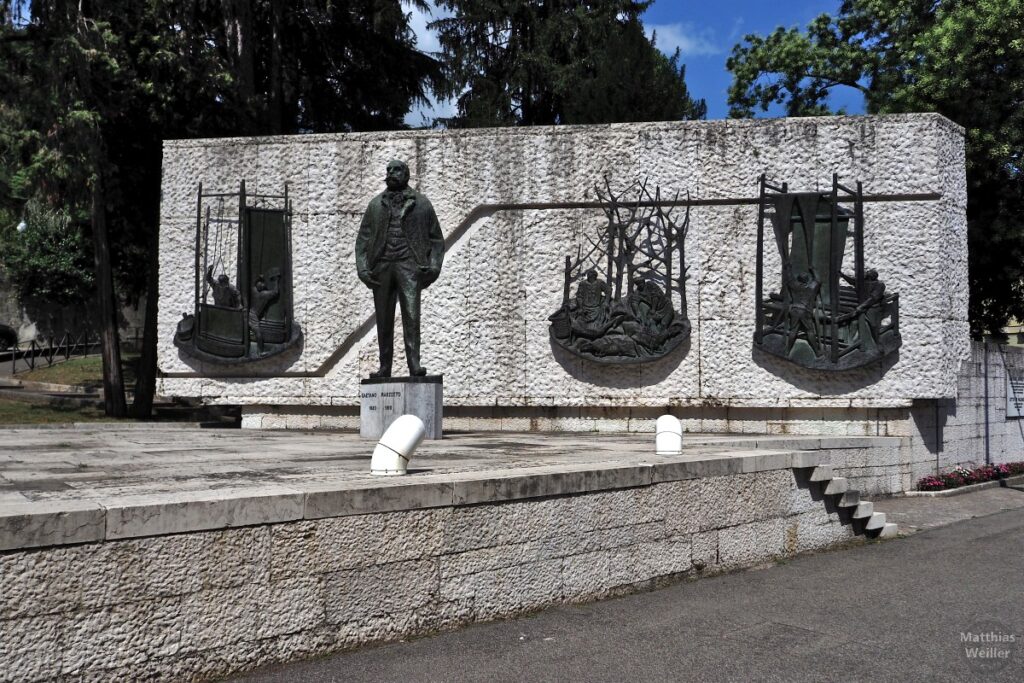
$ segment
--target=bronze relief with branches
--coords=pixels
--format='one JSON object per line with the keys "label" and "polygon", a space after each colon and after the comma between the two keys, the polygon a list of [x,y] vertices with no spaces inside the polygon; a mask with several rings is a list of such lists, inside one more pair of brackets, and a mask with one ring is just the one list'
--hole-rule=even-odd
{"label": "bronze relief with branches", "polygon": [[553,343],[582,358],[605,364],[636,363],[656,360],[670,353],[689,337],[691,326],[688,318],[685,286],[688,270],[685,258],[685,245],[690,216],[689,201],[681,202],[679,194],[669,198],[663,197],[659,186],[651,190],[647,180],[638,180],[617,192],[606,177],[603,186],[594,187],[607,221],[600,229],[585,235],[574,256],[566,256],[562,303],[550,319],[550,335]]}

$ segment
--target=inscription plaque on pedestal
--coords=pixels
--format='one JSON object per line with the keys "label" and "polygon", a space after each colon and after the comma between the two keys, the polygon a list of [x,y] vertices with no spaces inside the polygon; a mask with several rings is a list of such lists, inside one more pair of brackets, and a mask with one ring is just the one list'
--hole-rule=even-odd
{"label": "inscription plaque on pedestal", "polygon": [[442,439],[443,376],[438,375],[411,377],[381,377],[361,380],[360,393],[360,437],[378,440],[395,419],[404,414],[415,415],[423,421],[425,428],[425,439]]}

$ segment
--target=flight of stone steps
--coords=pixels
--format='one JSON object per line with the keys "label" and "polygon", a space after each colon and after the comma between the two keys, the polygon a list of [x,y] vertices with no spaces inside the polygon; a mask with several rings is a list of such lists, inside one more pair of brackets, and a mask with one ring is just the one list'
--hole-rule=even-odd
{"label": "flight of stone steps", "polygon": [[898,524],[887,522],[885,513],[873,511],[873,504],[869,501],[861,501],[859,491],[849,488],[849,481],[845,478],[835,476],[831,464],[816,465],[809,475],[809,480],[822,486],[824,495],[837,497],[836,503],[837,507],[851,509],[851,516],[856,525],[858,519],[863,525],[865,535],[875,538],[885,538],[896,537]]}

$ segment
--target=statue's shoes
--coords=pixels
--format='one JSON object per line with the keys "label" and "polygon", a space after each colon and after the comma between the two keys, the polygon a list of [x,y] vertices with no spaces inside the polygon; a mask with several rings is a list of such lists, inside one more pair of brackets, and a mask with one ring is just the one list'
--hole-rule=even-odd
{"label": "statue's shoes", "polygon": [[418,367],[414,369],[410,367],[410,376],[425,376],[427,373],[426,369],[422,367]]}
{"label": "statue's shoes", "polygon": [[391,376],[391,370],[389,369],[382,368],[377,371],[371,372],[369,376],[371,379],[380,378],[386,378]]}

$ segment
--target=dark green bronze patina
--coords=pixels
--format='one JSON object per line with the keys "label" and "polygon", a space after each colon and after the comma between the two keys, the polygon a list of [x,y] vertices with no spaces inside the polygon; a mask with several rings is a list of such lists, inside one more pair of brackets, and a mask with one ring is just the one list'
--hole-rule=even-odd
{"label": "dark green bronze patina", "polygon": [[393,159],[388,165],[385,181],[388,189],[370,201],[359,229],[355,249],[357,270],[360,280],[373,291],[378,335],[380,365],[378,371],[371,373],[371,378],[390,377],[392,372],[395,308],[397,303],[401,310],[406,355],[410,376],[425,376],[427,371],[420,365],[420,306],[421,292],[432,284],[440,275],[444,254],[444,240],[435,211],[426,196],[408,187],[410,174],[407,164]]}
{"label": "dark green bronze patina", "polygon": [[[671,201],[663,201],[658,187],[652,195],[645,182],[636,182],[616,196],[606,179],[604,188],[595,188],[608,222],[597,237],[586,236],[590,245],[585,254],[581,245],[575,259],[566,256],[562,305],[550,318],[550,336],[553,343],[580,357],[602,364],[642,363],[663,358],[682,344],[690,334],[685,287],[688,269],[685,260],[685,239],[689,224],[689,206],[680,221],[673,213],[673,207],[679,203],[678,195]],[[570,292],[575,281],[575,296]]]}
{"label": "dark green bronze patina", "polygon": [[193,314],[185,314],[175,336],[175,344],[187,355],[215,364],[240,364],[272,356],[295,346],[301,338],[301,330],[293,318],[291,267],[291,208],[286,186],[284,195],[247,195],[243,181],[238,193],[203,193],[201,184],[198,193],[195,271],[195,308]]}
{"label": "dark green bronze patina", "polygon": [[[757,305],[754,340],[756,348],[808,368],[823,370],[846,370],[872,363],[896,351],[901,345],[899,326],[898,294],[888,293],[876,270],[865,268],[863,238],[864,227],[862,186],[851,189],[840,184],[835,175],[831,193],[790,193],[786,185],[774,186],[762,175],[758,233],[757,268]],[[764,227],[766,220],[770,221],[781,264],[779,289],[763,299]],[[848,255],[852,268],[852,275],[843,271]],[[852,254],[847,254],[852,241]]]}

